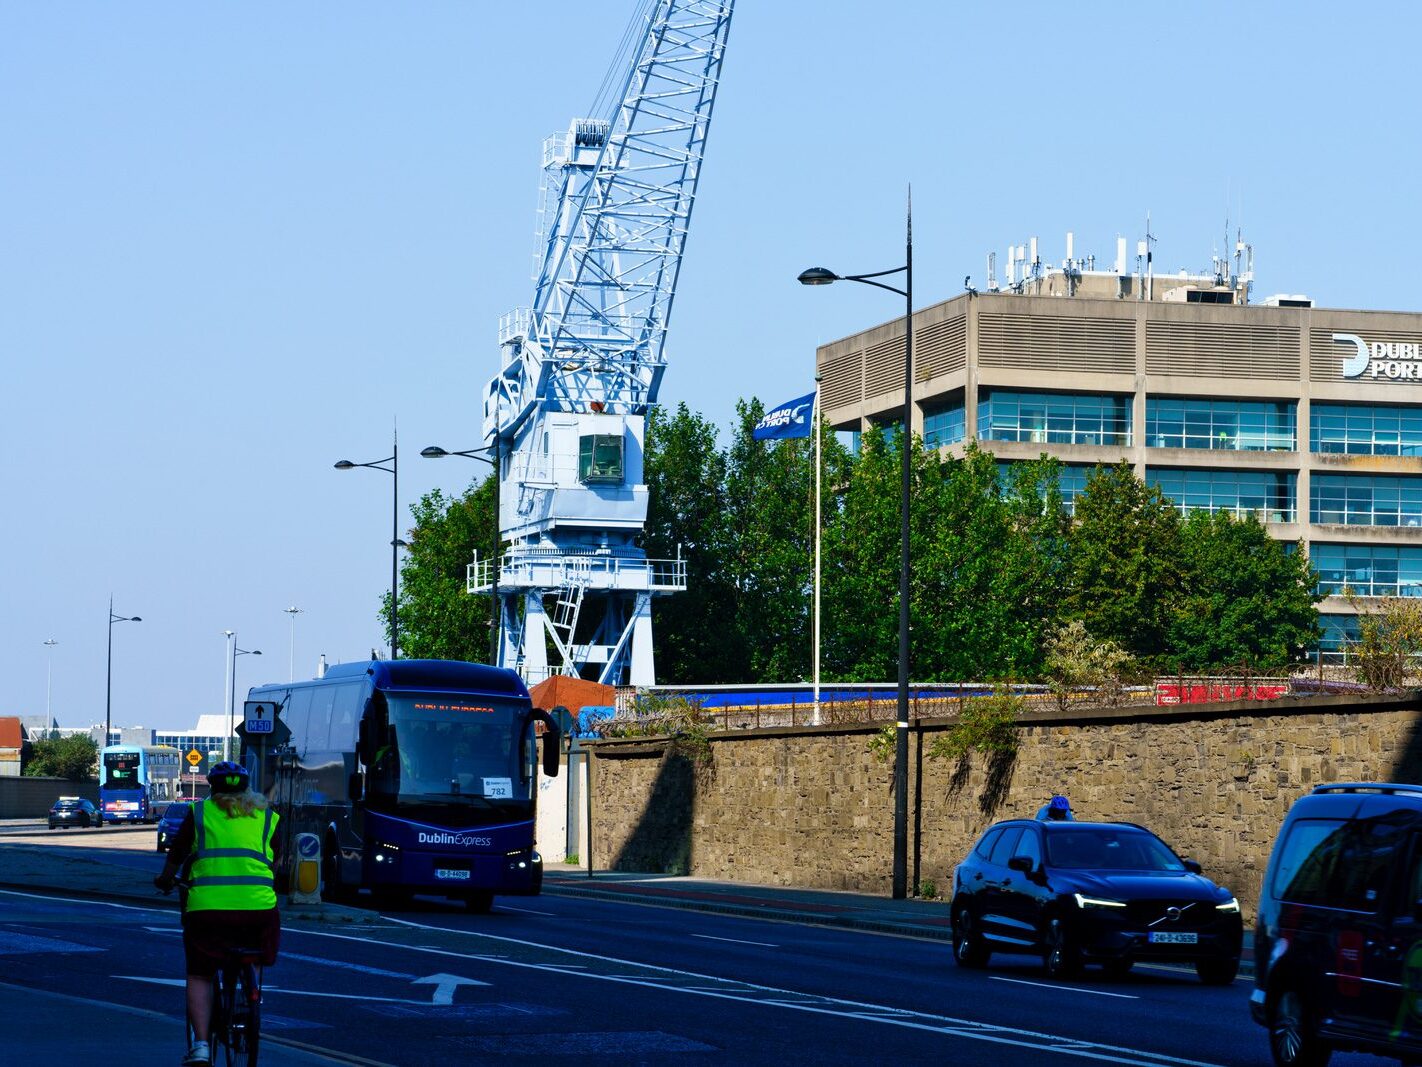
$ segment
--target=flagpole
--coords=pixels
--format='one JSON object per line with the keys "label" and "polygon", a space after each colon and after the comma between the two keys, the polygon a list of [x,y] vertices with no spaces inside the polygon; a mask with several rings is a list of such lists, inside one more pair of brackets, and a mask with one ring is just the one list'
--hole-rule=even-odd
{"label": "flagpole", "polygon": [[814,526],[813,651],[813,725],[819,725],[821,721],[820,710],[821,613],[821,534],[822,520],[821,497],[822,445],[822,428],[820,424],[820,389],[821,375],[817,370],[812,419],[812,425],[815,436],[815,503],[813,521]]}

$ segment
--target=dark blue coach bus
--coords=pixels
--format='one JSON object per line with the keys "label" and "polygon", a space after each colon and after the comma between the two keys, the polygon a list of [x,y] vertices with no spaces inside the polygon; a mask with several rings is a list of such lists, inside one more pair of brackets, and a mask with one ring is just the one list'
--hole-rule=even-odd
{"label": "dark blue coach bus", "polygon": [[463,900],[474,911],[487,911],[495,895],[535,895],[541,891],[543,861],[534,848],[537,754],[536,723],[544,723],[542,761],[545,775],[558,773],[559,729],[547,712],[532,707],[528,691],[516,672],[484,665],[442,660],[371,661],[331,666],[321,679],[253,687],[248,702],[269,702],[292,735],[286,751],[260,734],[244,735],[243,759],[282,816],[287,844],[300,832],[316,833],[322,840],[322,893],[328,899],[345,899],[364,886],[388,903],[398,903],[416,892]]}

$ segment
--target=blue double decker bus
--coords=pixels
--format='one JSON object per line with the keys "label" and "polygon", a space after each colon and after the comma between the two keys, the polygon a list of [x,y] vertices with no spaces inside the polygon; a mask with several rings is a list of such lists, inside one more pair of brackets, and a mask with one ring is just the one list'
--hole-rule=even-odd
{"label": "blue double decker bus", "polygon": [[269,706],[291,735],[244,734],[243,759],[278,811],[288,834],[313,833],[322,841],[322,893],[328,899],[341,900],[366,887],[391,904],[420,892],[463,900],[472,911],[487,911],[496,895],[536,895],[542,888],[542,863],[534,842],[539,727],[542,723],[542,764],[545,775],[558,774],[559,729],[547,712],[533,708],[528,691],[516,672],[484,665],[442,660],[371,661],[331,666],[320,679],[255,687],[248,694],[248,706]]}
{"label": "blue double decker bus", "polygon": [[103,748],[100,754],[100,824],[127,822],[153,822],[157,820],[165,804],[176,798],[181,756],[177,749],[169,746],[147,746],[116,745]]}

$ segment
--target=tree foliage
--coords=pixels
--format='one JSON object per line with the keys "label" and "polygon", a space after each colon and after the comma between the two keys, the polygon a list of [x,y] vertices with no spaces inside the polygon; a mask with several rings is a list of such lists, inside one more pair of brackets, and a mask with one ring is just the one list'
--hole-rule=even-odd
{"label": "tree foliage", "polygon": [[1289,546],[1272,538],[1253,515],[1238,520],[1228,512],[1193,511],[1180,529],[1181,591],[1172,601],[1173,612],[1168,637],[1168,653],[1179,669],[1199,671],[1221,664],[1244,664],[1254,669],[1275,670],[1301,660],[1318,639],[1316,575],[1299,545]]}
{"label": "tree foliage", "polygon": [[31,754],[23,772],[25,776],[48,777],[57,777],[79,782],[92,781],[96,778],[97,768],[98,748],[93,738],[86,734],[73,734],[66,736],[38,740],[31,743]]}
{"label": "tree foliage", "polygon": [[1419,659],[1422,655],[1422,600],[1407,598],[1371,603],[1359,597],[1349,596],[1359,614],[1359,639],[1348,648],[1350,656],[1356,665],[1358,681],[1379,692],[1402,687],[1409,674],[1419,673]]}
{"label": "tree foliage", "polygon": [[[426,494],[411,509],[414,525],[407,535],[409,550],[401,570],[400,607],[400,655],[409,658],[436,658],[483,662],[490,662],[491,597],[467,593],[467,568],[477,548],[480,560],[491,558],[495,547],[494,482],[492,474],[457,497],[447,497],[438,489]],[[383,597],[381,616],[389,638],[389,593]]]}

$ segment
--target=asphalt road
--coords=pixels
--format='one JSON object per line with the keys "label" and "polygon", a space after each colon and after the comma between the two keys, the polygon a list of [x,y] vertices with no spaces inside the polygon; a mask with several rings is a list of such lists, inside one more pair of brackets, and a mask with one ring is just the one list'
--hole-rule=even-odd
{"label": "asphalt road", "polygon": [[[264,1026],[277,1040],[333,1052],[337,1062],[399,1064],[575,1057],[587,1063],[862,1063],[869,1060],[993,1065],[1091,1061],[1141,1065],[1268,1064],[1263,1032],[1249,1020],[1245,980],[1225,989],[1203,987],[1192,973],[1145,967],[1116,982],[1091,971],[1077,983],[1047,983],[1034,960],[1002,956],[984,972],[958,969],[943,942],[547,895],[499,901],[490,915],[469,915],[441,901],[423,900],[377,924],[348,929],[288,925],[281,962],[267,973]],[[0,981],[181,1017],[181,954],[177,916],[171,907],[64,899],[38,892],[0,891]],[[161,860],[136,840],[119,856],[108,841],[107,861],[158,868]],[[1338,1067],[1387,1062],[1364,1056],[1339,1056]]]}

